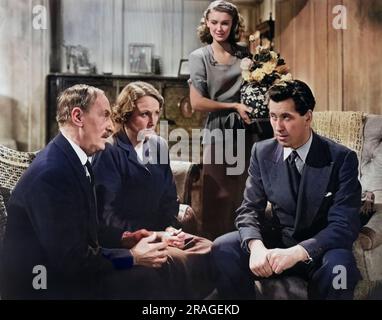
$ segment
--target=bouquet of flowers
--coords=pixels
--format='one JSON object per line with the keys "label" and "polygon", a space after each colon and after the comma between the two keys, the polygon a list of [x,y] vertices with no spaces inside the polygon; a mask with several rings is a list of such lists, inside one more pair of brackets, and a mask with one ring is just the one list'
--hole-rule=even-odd
{"label": "bouquet of flowers", "polygon": [[[269,118],[268,108],[265,102],[265,95],[270,86],[279,82],[292,80],[292,77],[283,59],[275,52],[268,47],[257,46],[254,53],[249,57],[242,59],[241,64],[243,83],[240,91],[241,95],[241,102],[246,105],[252,108],[252,110],[249,114],[250,118],[253,120],[264,118]],[[254,41],[253,38],[250,37],[250,41]]]}

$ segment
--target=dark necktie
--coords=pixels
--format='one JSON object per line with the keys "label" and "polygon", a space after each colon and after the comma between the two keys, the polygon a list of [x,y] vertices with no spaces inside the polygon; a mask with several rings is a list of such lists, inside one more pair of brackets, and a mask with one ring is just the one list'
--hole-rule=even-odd
{"label": "dark necktie", "polygon": [[90,220],[92,225],[91,226],[92,237],[95,242],[93,245],[95,248],[98,247],[97,231],[98,219],[98,213],[96,193],[94,176],[93,172],[92,167],[89,161],[88,160],[85,164],[85,165],[89,174],[87,177],[90,183],[92,192],[92,196],[94,205],[95,212],[92,212],[90,217],[91,219]]}
{"label": "dark necktie", "polygon": [[296,158],[298,158],[299,157],[297,152],[293,151],[290,155],[287,160],[288,162],[288,169],[290,181],[290,183],[293,195],[294,195],[295,199],[297,199],[299,187],[300,180],[301,176],[297,168],[296,163]]}
{"label": "dark necktie", "polygon": [[[93,172],[92,167],[89,161],[88,160],[85,164],[86,167],[89,174],[88,178],[90,183],[93,195],[95,205],[96,213],[96,217],[97,215],[97,201],[96,194],[95,183],[94,176]],[[98,219],[95,220],[98,222]]]}
{"label": "dark necktie", "polygon": [[86,167],[89,174],[89,176],[87,176],[92,187],[94,187],[94,176],[93,172],[92,167],[89,161],[88,160],[85,164]]}

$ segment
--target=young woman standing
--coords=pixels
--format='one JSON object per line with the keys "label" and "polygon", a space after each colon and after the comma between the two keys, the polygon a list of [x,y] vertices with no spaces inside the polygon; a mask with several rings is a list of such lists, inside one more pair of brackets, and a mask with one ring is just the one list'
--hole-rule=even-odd
{"label": "young woman standing", "polygon": [[[246,163],[249,158],[252,141],[251,137],[247,135],[244,137],[239,135],[237,129],[243,128],[243,122],[248,124],[250,120],[247,113],[251,109],[247,106],[240,103],[240,89],[242,82],[240,64],[241,58],[248,56],[247,49],[238,45],[241,31],[244,29],[242,19],[236,6],[226,1],[214,1],[208,7],[204,13],[201,24],[198,28],[198,35],[201,41],[206,45],[192,52],[189,57],[190,69],[190,98],[193,109],[202,112],[208,112],[205,128],[216,137],[212,139],[207,131],[203,137],[203,227],[205,235],[211,239],[234,229],[234,221],[235,211],[240,204],[242,199],[246,175],[246,170],[237,175],[227,175],[228,162],[225,156],[222,162],[218,155],[236,147],[240,144],[245,145],[245,154],[237,154],[242,163]],[[228,135],[228,129],[233,129]]]}

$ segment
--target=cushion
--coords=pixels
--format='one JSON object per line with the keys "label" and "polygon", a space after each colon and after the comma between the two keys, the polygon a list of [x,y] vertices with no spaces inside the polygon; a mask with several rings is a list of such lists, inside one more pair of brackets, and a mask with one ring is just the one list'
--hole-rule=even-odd
{"label": "cushion", "polygon": [[375,203],[382,203],[382,115],[371,115],[367,115],[364,131],[364,146],[362,151],[361,164],[361,182],[363,190],[373,192],[375,196]]}
{"label": "cushion", "polygon": [[375,200],[375,196],[373,192],[372,192],[367,191],[362,193],[362,205],[360,210],[361,218],[361,224],[362,226],[367,224],[371,217],[375,212],[376,211],[374,207]]}
{"label": "cushion", "polygon": [[307,282],[301,278],[297,276],[281,276],[278,278],[263,279],[255,281],[256,296],[258,300],[305,300],[308,298],[307,293]]}
{"label": "cushion", "polygon": [[2,196],[2,200],[3,200],[5,205],[6,205],[10,197],[11,191],[11,189],[1,186],[0,187],[0,195]]}
{"label": "cushion", "polygon": [[179,161],[171,160],[170,163],[171,169],[173,174],[180,203],[184,203],[190,205],[191,205],[191,187],[193,182],[199,178],[200,167],[196,164],[191,162],[185,161]]}
{"label": "cushion", "polygon": [[315,132],[336,142],[342,144],[355,151],[359,159],[361,158],[361,154],[363,143],[363,125],[365,117],[362,112],[344,111],[327,111],[323,112],[313,112],[313,122],[312,126]]}
{"label": "cushion", "polygon": [[13,189],[21,176],[36,156],[37,152],[24,152],[10,149],[4,146],[0,145],[0,186],[8,188]]}

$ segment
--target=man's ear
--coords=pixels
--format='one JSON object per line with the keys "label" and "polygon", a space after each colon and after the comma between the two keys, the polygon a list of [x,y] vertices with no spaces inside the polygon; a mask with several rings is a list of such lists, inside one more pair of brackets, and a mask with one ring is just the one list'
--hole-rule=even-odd
{"label": "man's ear", "polygon": [[311,123],[313,119],[313,113],[311,109],[309,109],[306,113],[306,115],[305,113],[307,123]]}
{"label": "man's ear", "polygon": [[71,112],[71,118],[74,125],[81,127],[83,126],[83,110],[80,110],[82,109],[78,107],[74,107]]}

